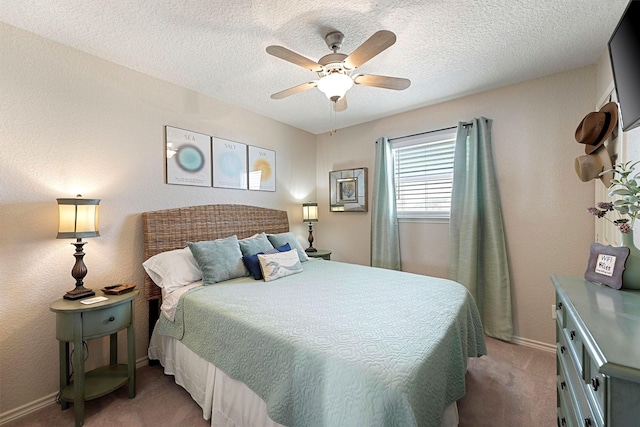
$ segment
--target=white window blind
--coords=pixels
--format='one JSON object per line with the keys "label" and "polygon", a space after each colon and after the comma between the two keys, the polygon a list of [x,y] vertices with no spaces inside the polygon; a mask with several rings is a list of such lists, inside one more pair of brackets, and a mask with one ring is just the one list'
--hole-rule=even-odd
{"label": "white window blind", "polygon": [[456,129],[453,128],[400,139],[392,142],[392,149],[394,156],[397,213],[399,218],[449,218],[450,214]]}

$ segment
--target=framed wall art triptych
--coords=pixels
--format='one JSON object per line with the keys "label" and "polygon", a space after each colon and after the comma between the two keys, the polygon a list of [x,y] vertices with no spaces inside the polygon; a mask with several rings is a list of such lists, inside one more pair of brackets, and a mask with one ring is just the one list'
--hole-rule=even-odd
{"label": "framed wall art triptych", "polygon": [[276,191],[276,155],[275,151],[242,143],[169,126],[165,126],[165,139],[166,183],[170,184],[234,189],[247,189],[261,191]]}

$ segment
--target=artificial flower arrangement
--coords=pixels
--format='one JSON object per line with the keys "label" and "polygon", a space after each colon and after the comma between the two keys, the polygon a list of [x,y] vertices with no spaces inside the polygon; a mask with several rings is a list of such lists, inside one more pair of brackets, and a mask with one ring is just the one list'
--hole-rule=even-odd
{"label": "artificial flower arrangement", "polygon": [[[640,180],[640,173],[634,174],[634,170],[640,161],[614,165],[612,169],[605,171],[600,174],[613,173],[614,177],[609,188],[609,197],[618,196],[621,197],[613,202],[599,202],[596,207],[587,208],[588,212],[599,218],[604,218],[613,223],[617,226],[621,233],[628,233],[632,231],[635,220],[640,218],[640,188],[638,180]],[[615,210],[619,217],[611,221],[606,215]]]}

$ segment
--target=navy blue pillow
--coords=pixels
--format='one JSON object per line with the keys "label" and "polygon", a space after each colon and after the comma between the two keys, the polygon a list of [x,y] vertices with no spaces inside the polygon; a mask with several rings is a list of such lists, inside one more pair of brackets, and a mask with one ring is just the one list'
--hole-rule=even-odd
{"label": "navy blue pillow", "polygon": [[244,264],[249,271],[251,276],[253,276],[255,280],[259,280],[263,279],[263,276],[257,254],[284,252],[290,251],[291,249],[290,245],[287,243],[271,251],[261,252],[253,255],[247,256],[242,257]]}

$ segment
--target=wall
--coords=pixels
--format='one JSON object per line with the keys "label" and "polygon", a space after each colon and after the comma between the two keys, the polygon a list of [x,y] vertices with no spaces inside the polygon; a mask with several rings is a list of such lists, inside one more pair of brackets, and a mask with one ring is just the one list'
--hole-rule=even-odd
{"label": "wall", "polygon": [[[574,139],[575,129],[584,116],[593,109],[596,101],[596,68],[592,66],[562,73],[415,110],[372,122],[340,130],[332,136],[326,134],[318,136],[317,161],[318,198],[322,231],[317,231],[318,246],[333,249],[332,259],[369,265],[370,245],[370,213],[328,213],[328,171],[356,167],[369,167],[370,197],[372,184],[375,140],[381,136],[395,137],[452,126],[479,116],[493,119],[493,146],[505,225],[512,284],[512,295],[515,335],[525,341],[550,344],[555,342],[554,322],[551,318],[551,307],[554,302],[554,291],[548,276],[554,274],[583,275],[593,237],[594,220],[585,210],[594,202],[594,182],[582,183],[575,174],[573,162],[583,149]],[[404,271],[443,277],[448,276],[448,224],[433,224],[413,222],[400,224],[401,251]]]}
{"label": "wall", "polygon": [[[79,193],[85,198],[101,198],[100,237],[87,239],[85,262],[89,271],[84,283],[92,289],[120,282],[143,283],[143,251],[141,211],[210,203],[244,203],[288,210],[293,231],[306,240],[306,227],[301,221],[301,202],[315,198],[315,136],[246,111],[82,53],[0,23],[0,249],[0,273],[3,279],[1,287],[0,316],[3,326],[0,330],[0,415],[40,399],[49,404],[58,387],[58,344],[55,338],[55,318],[48,305],[75,285],[70,273],[74,260],[70,240],[57,240],[57,197],[73,197]],[[165,124],[275,150],[277,154],[277,192],[262,192],[165,185],[163,140]],[[147,304],[139,297],[136,302],[136,358],[147,355]],[[108,362],[108,339],[90,341],[89,368]],[[120,334],[121,358],[125,350],[124,335]]]}

